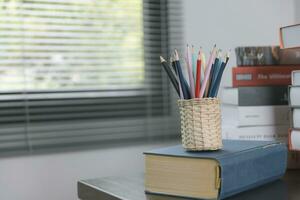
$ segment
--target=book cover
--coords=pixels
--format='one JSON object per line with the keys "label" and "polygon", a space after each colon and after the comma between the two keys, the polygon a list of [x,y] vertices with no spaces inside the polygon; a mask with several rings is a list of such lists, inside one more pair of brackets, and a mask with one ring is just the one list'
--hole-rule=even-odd
{"label": "book cover", "polygon": [[300,24],[295,24],[293,25],[285,26],[280,28],[280,48],[295,48],[300,47]]}
{"label": "book cover", "polygon": [[[181,145],[158,149],[145,152],[145,192],[152,193],[178,196],[203,199],[203,198],[210,199],[217,198],[222,199],[275,180],[283,176],[286,170],[287,152],[287,148],[285,144],[278,142],[256,141],[223,140],[224,149],[217,151],[195,152],[186,152]],[[203,168],[194,168],[195,170],[191,170],[192,165],[197,166],[198,163],[201,166],[211,166]],[[197,193],[197,190],[201,190],[203,193]],[[216,163],[217,167],[214,165],[209,163]],[[184,169],[179,169],[180,165]],[[186,191],[184,188],[188,188]],[[212,191],[208,194],[211,189]]]}
{"label": "book cover", "polygon": [[279,46],[242,46],[240,47],[236,47],[235,50],[236,58],[238,67],[239,66],[244,66],[271,65],[277,65],[279,62]]}
{"label": "book cover", "polygon": [[291,84],[291,72],[295,70],[300,70],[300,66],[298,65],[293,65],[295,66],[289,65],[282,65],[278,66],[260,66],[254,67],[250,66],[246,67],[233,67],[232,70],[232,81],[233,87],[256,86],[269,86],[276,85],[287,86]]}
{"label": "book cover", "polygon": [[288,86],[262,86],[260,87],[243,87],[233,88],[227,87],[223,89],[222,94],[222,103],[231,105],[246,106],[254,106],[277,105],[288,105]]}
{"label": "book cover", "polygon": [[281,48],[278,46],[250,46],[246,47],[237,47],[235,50],[237,62],[237,65],[241,67],[247,66],[251,66],[270,65],[300,65],[300,47],[296,48]]}

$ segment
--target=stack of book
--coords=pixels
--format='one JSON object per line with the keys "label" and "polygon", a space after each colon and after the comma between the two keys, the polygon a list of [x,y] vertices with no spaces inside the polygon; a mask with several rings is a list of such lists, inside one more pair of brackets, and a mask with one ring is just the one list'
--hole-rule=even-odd
{"label": "stack of book", "polygon": [[[289,143],[289,150],[291,151],[290,156],[295,158],[293,160],[297,159],[297,155],[300,150],[300,71],[293,71],[292,74],[292,85],[290,86],[289,95],[289,104],[290,104],[292,120],[291,121],[291,127],[289,131],[289,135],[288,139]],[[296,168],[295,163],[289,163],[289,164],[292,168]],[[298,157],[298,162],[300,162],[300,160]]]}
{"label": "stack of book", "polygon": [[[237,59],[237,67],[232,67],[232,87],[224,89],[222,98],[223,106],[223,137],[229,139],[258,140],[278,140],[288,142],[288,136],[289,134],[291,143],[290,147],[298,150],[300,142],[300,132],[295,128],[300,128],[300,124],[295,123],[296,120],[300,120],[300,112],[293,108],[293,130],[288,134],[288,130],[290,126],[291,120],[289,105],[289,85],[291,85],[291,72],[300,69],[300,42],[296,35],[299,35],[300,25],[287,26],[280,29],[280,46],[248,47],[237,47],[235,51]],[[291,152],[289,154],[289,168],[300,168],[300,152]],[[298,73],[293,73],[293,84],[290,94],[300,93],[300,88],[296,90]],[[291,107],[297,107],[293,100],[298,98],[291,96]],[[299,99],[297,104],[300,106]]]}
{"label": "stack of book", "polygon": [[281,64],[280,60],[284,60],[284,57],[279,57],[281,50],[278,46],[268,46],[264,47],[240,47],[236,48],[237,62],[238,66],[232,68],[232,87],[224,88],[222,97],[223,107],[223,136],[228,139],[272,140],[276,140],[287,141],[287,131],[289,127],[290,117],[288,103],[288,87],[291,83],[291,72],[294,70],[300,70],[300,58],[297,65],[291,65]]}

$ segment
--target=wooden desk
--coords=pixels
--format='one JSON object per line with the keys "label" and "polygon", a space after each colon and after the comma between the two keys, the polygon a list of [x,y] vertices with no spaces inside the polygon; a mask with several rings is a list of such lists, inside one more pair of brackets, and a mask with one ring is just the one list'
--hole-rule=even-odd
{"label": "wooden desk", "polygon": [[[186,200],[188,199],[171,197],[159,195],[146,195],[144,192],[144,182],[143,175],[138,175],[134,177],[106,177],[88,180],[78,181],[78,197],[82,200]],[[283,179],[268,184],[255,189],[244,192],[229,198],[226,200],[295,200],[300,200],[300,170],[296,170],[294,171],[288,171]]]}

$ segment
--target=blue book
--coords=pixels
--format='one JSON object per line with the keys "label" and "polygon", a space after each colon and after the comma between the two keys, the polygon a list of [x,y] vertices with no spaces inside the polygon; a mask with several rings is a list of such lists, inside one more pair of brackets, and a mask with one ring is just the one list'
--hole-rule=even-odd
{"label": "blue book", "polygon": [[255,141],[223,140],[223,149],[218,151],[188,152],[180,145],[144,152],[145,156],[145,189],[146,193],[150,193],[201,199],[222,199],[259,186],[278,179],[284,175],[286,169],[287,157],[287,145],[279,142]]}

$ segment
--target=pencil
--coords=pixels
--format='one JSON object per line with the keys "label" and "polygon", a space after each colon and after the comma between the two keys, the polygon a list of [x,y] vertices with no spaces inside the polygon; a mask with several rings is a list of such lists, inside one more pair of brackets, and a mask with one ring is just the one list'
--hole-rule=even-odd
{"label": "pencil", "polygon": [[219,72],[218,72],[216,80],[213,86],[212,91],[210,97],[215,97],[217,96],[221,81],[224,70],[227,65],[229,58],[229,53],[227,53],[224,59],[224,60],[221,65],[220,68]]}
{"label": "pencil", "polygon": [[176,91],[179,96],[180,96],[179,88],[178,83],[173,73],[169,67],[165,59],[161,56],[160,57],[161,65],[162,65],[168,76]]}
{"label": "pencil", "polygon": [[196,78],[196,82],[195,97],[198,98],[199,98],[200,93],[201,81],[201,52],[199,51],[197,62],[197,67]]}
{"label": "pencil", "polygon": [[197,71],[196,65],[197,61],[195,55],[195,50],[193,44],[192,47],[192,58],[191,62],[192,62],[193,76],[195,82],[194,85],[196,82],[196,69]]}
{"label": "pencil", "polygon": [[179,55],[176,49],[175,50],[175,65],[177,69],[179,81],[180,81],[182,89],[184,99],[189,99],[190,97],[189,88],[187,83],[183,75],[183,74],[180,63],[179,59]]}
{"label": "pencil", "polygon": [[171,64],[175,72],[175,75],[177,76],[175,76],[177,80],[179,88],[180,99],[184,99],[183,90],[182,92],[182,87],[180,79],[178,75],[178,69],[176,65],[175,59],[175,55],[174,57],[171,57]]}
{"label": "pencil", "polygon": [[221,69],[219,75],[220,73],[220,76],[217,85],[216,83],[216,88],[213,95],[216,96],[217,96],[219,89],[223,73],[228,63],[231,51],[230,49],[229,52],[227,54],[225,62]]}
{"label": "pencil", "polygon": [[217,75],[219,71],[220,66],[222,65],[221,56],[221,50],[218,50],[216,59],[215,60],[214,64],[211,70],[211,73],[209,85],[207,97],[211,97],[212,91],[212,89],[215,83],[215,79],[217,78]]}
{"label": "pencil", "polygon": [[215,44],[212,51],[208,62],[207,65],[205,72],[204,78],[200,92],[200,97],[201,99],[204,95],[205,90],[209,80],[210,72],[212,66],[213,60],[215,56],[216,50],[216,46]]}
{"label": "pencil", "polygon": [[186,61],[188,73],[190,86],[190,90],[191,98],[194,98],[195,97],[194,92],[195,92],[194,83],[195,85],[193,76],[192,72],[192,69],[190,55],[189,46],[187,45],[186,57]]}
{"label": "pencil", "polygon": [[201,47],[200,46],[201,56],[201,82],[200,80],[201,84],[204,79],[204,76],[206,64],[206,60],[204,52],[203,52]]}

